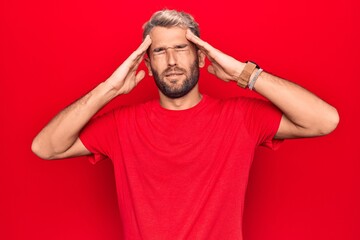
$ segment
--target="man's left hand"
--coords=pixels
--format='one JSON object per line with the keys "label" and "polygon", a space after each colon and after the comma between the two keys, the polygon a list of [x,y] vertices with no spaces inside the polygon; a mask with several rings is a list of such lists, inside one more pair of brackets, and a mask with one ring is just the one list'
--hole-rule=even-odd
{"label": "man's left hand", "polygon": [[216,75],[219,78],[227,82],[231,80],[237,81],[245,65],[245,64],[239,61],[215,48],[208,43],[202,40],[198,37],[193,34],[189,29],[187,29],[186,36],[187,39],[195,44],[207,57],[211,63],[208,67],[208,71],[212,74]]}

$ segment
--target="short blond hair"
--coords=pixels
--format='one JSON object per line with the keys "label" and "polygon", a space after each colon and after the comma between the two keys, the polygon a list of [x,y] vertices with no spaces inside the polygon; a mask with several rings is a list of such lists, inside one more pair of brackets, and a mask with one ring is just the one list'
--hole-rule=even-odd
{"label": "short blond hair", "polygon": [[143,27],[143,40],[148,35],[153,28],[157,26],[164,27],[180,27],[189,28],[196,36],[200,37],[200,34],[199,25],[190,14],[186,13],[182,11],[163,9],[165,10],[158,11],[153,14],[149,21],[144,24]]}

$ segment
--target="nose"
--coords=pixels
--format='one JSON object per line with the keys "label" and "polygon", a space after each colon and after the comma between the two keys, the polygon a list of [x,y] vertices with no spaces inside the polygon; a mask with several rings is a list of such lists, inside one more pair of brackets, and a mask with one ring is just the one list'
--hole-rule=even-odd
{"label": "nose", "polygon": [[177,63],[177,58],[176,53],[174,49],[169,48],[166,50],[166,54],[168,66],[175,66]]}

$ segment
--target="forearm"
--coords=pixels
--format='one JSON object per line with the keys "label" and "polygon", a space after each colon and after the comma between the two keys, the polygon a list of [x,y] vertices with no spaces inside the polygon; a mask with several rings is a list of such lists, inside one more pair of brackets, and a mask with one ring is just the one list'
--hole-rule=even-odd
{"label": "forearm", "polygon": [[48,123],[35,138],[32,145],[32,150],[40,157],[50,159],[57,155],[62,153],[69,149],[74,143],[78,137],[81,130],[88,122],[96,112],[97,112],[107,103],[116,96],[116,91],[114,90],[104,82],[99,85],[90,92],[63,110]]}
{"label": "forearm", "polygon": [[[264,96],[280,109],[283,113],[283,117],[280,124],[276,137],[284,138],[299,137],[307,137],[323,135],[329,133],[335,129],[339,121],[339,117],[336,109],[305,89],[295,84],[262,71],[254,86],[257,92]],[[211,63],[207,70],[212,74],[225,81],[237,81],[240,86],[245,87],[247,82],[253,79],[257,71],[253,71],[251,64],[245,69],[246,64],[239,61],[225,54],[211,46],[209,43],[205,42],[188,30],[186,36],[188,40],[192,42],[207,56]],[[252,71],[252,77],[248,78],[249,75]]]}
{"label": "forearm", "polygon": [[303,136],[317,136],[329,133],[334,130],[338,122],[338,114],[336,109],[309,91],[296,84],[265,72],[260,74],[260,75],[255,84],[256,91],[269,100],[280,109],[287,118],[297,127],[302,130]]}

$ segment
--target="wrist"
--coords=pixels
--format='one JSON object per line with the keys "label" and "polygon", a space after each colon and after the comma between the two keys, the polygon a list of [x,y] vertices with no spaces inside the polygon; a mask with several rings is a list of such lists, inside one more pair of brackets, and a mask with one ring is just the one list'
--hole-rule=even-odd
{"label": "wrist", "polygon": [[239,86],[243,88],[247,88],[251,79],[252,74],[255,72],[258,67],[258,65],[250,61],[245,62],[247,63],[242,63],[240,67],[240,73],[238,77],[236,79],[238,87]]}
{"label": "wrist", "polygon": [[255,90],[255,85],[257,81],[261,74],[262,74],[263,70],[262,68],[256,68],[253,72],[250,77],[250,80],[248,84],[248,88],[251,90]]}
{"label": "wrist", "polygon": [[108,81],[107,81],[100,83],[94,90],[94,95],[96,95],[102,100],[100,101],[106,103],[110,101],[114,98],[119,95],[119,91]]}
{"label": "wrist", "polygon": [[239,72],[238,76],[240,76],[244,69],[246,64],[246,62],[239,62],[238,72]]}

